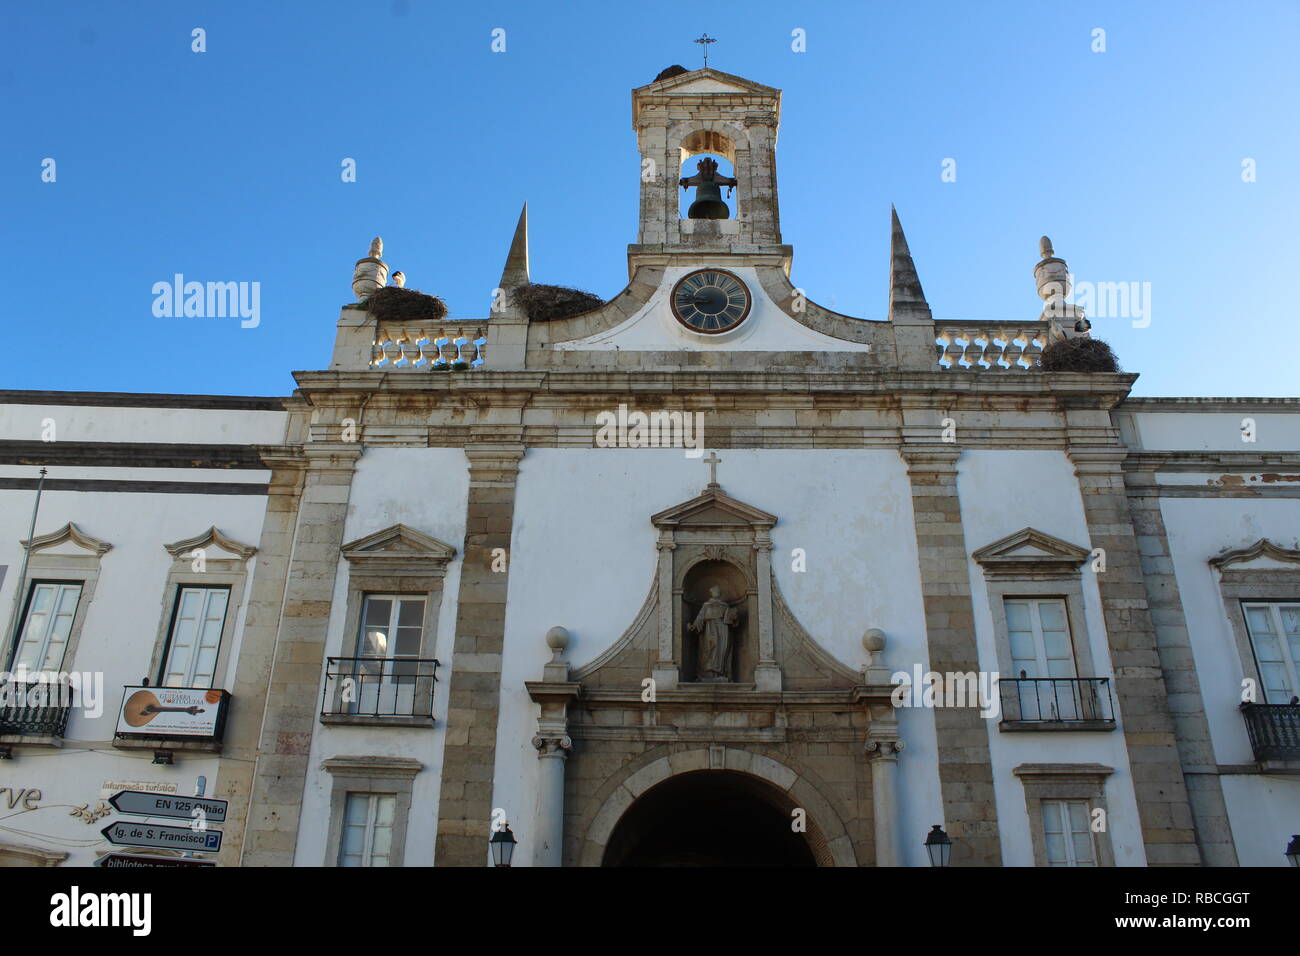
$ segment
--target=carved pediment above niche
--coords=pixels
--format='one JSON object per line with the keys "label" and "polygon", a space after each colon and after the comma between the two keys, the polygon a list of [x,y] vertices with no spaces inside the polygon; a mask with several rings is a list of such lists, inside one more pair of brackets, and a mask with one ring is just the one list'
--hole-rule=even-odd
{"label": "carved pediment above niche", "polygon": [[650,520],[655,527],[662,529],[687,529],[702,531],[711,528],[731,528],[739,526],[746,526],[758,529],[771,529],[777,521],[775,516],[746,504],[725,494],[720,488],[710,488],[698,497],[653,515]]}

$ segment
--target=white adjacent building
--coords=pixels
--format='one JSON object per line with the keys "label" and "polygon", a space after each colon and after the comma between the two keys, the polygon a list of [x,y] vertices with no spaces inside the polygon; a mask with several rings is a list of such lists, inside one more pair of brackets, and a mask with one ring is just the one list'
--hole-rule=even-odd
{"label": "white adjacent building", "polygon": [[[106,852],[107,797],[121,788],[205,794],[229,801],[220,865],[487,865],[489,836],[505,822],[518,842],[514,865],[930,865],[923,841],[937,824],[950,839],[952,865],[1283,865],[1300,807],[1300,399],[1130,399],[1134,373],[1044,371],[1037,359],[1051,342],[1086,335],[1087,319],[1063,300],[1065,265],[1047,245],[1035,271],[1044,310],[994,324],[934,321],[896,215],[886,318],[850,318],[817,305],[803,290],[780,230],[775,160],[780,91],[705,68],[669,71],[632,93],[641,212],[625,290],[598,307],[559,316],[530,296],[526,211],[515,232],[491,314],[448,319],[397,292],[402,318],[372,307],[388,273],[379,244],[356,265],[356,303],[341,310],[330,368],[296,374],[298,389],[286,398],[0,392],[0,591],[9,695],[0,709],[0,864],[88,865]],[[17,693],[36,674],[76,675],[77,694],[52,704]],[[724,175],[682,164],[703,153],[731,164]],[[697,219],[683,213],[681,176],[695,189]],[[46,468],[34,533],[29,531],[40,468]]]}

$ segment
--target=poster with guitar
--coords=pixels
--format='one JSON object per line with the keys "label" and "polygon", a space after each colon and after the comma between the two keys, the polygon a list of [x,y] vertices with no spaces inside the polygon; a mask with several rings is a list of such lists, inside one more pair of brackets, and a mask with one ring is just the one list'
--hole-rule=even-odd
{"label": "poster with guitar", "polygon": [[160,737],[180,736],[191,737],[215,737],[227,694],[222,690],[202,688],[140,687],[126,687],[116,731],[119,736]]}

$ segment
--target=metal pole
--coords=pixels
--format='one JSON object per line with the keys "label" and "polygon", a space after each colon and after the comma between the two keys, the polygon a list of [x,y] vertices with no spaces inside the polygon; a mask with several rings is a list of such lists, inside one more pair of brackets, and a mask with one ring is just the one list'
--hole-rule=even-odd
{"label": "metal pole", "polygon": [[39,473],[38,485],[29,528],[29,532],[18,579],[15,586],[18,604],[13,633],[11,635],[11,646],[6,669],[10,671],[18,649],[18,636],[22,629],[25,597],[23,591],[39,509],[44,480],[48,470],[42,467]]}
{"label": "metal pole", "polygon": [[[206,777],[201,775],[196,778],[194,793],[194,797],[204,797],[206,788]],[[184,853],[184,857],[189,858],[196,858],[197,854],[192,850],[189,850]],[[191,825],[193,827],[193,819]]]}

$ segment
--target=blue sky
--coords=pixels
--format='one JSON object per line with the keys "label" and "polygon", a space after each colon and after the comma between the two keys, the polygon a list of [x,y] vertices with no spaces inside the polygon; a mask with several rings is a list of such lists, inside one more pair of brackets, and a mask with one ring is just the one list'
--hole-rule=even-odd
{"label": "blue sky", "polygon": [[[409,286],[444,297],[454,316],[485,316],[521,203],[530,202],[532,278],[614,296],[626,282],[626,244],[635,240],[639,165],[628,94],[670,64],[700,65],[698,34],[715,35],[711,65],[784,90],[778,164],[783,235],[795,248],[793,279],[814,301],[848,314],[883,320],[887,303],[889,204],[896,203],[935,316],[958,320],[1031,319],[1040,311],[1031,273],[1044,232],[1080,281],[1135,283],[1150,290],[1150,325],[1094,316],[1094,333],[1113,345],[1125,369],[1142,373],[1135,395],[1299,395],[1291,352],[1300,225],[1298,3],[774,3],[650,5],[629,3],[231,2],[51,3],[0,9],[0,222],[0,263],[9,301],[0,335],[0,388],[274,395],[292,391],[291,370],[326,367],[354,261],[382,234],[389,266],[406,272]],[[189,280],[259,282],[261,321],[154,317],[152,287],[179,272]],[[343,158],[356,159],[357,182],[340,181]],[[193,28],[206,30],[207,52],[191,52]],[[43,159],[56,160],[56,182],[41,182]],[[491,52],[493,29],[505,29],[506,52]],[[793,29],[806,31],[806,52],[791,51]],[[941,181],[942,162],[956,160],[956,182]],[[1254,160],[1257,181],[1242,182],[1242,160]],[[1095,28],[1105,29],[1105,52],[1093,52]]]}

